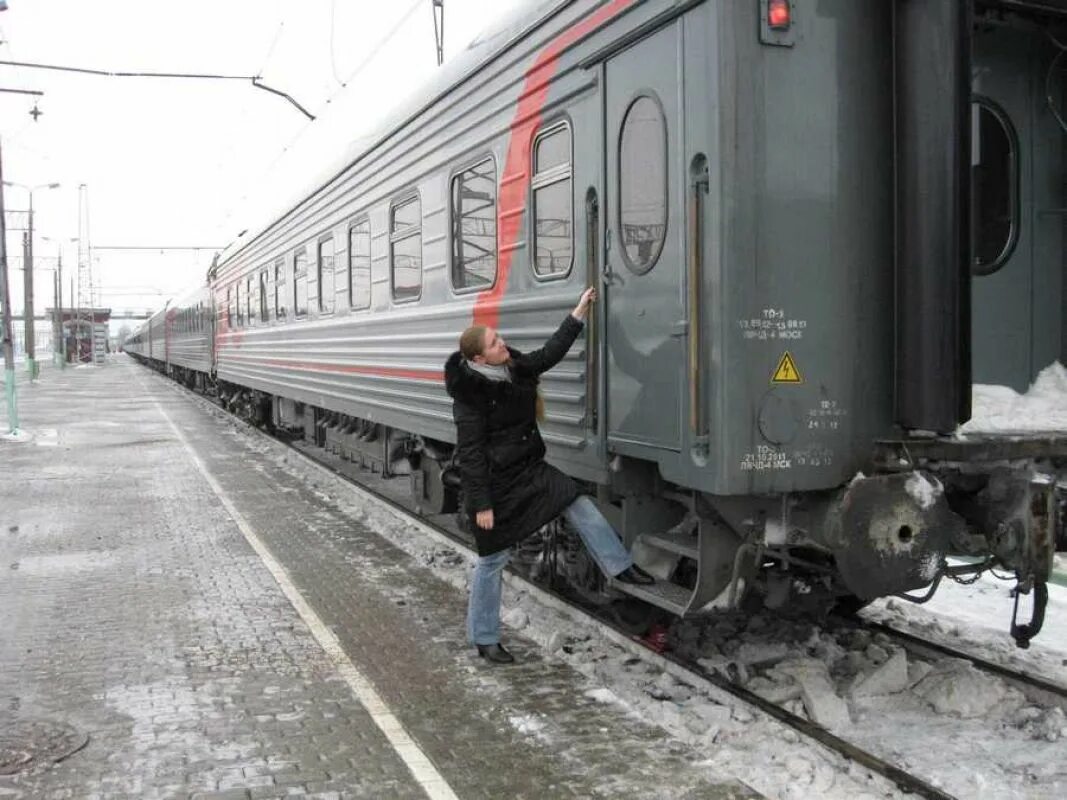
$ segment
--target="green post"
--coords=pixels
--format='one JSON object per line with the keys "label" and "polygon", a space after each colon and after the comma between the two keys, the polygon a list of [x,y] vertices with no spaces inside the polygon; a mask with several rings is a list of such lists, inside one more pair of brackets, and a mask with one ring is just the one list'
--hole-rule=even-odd
{"label": "green post", "polygon": [[5,370],[5,390],[9,427],[9,432],[13,434],[17,433],[19,428],[18,417],[16,393],[16,378],[14,369],[9,368]]}
{"label": "green post", "polygon": [[0,150],[0,302],[3,306],[2,325],[0,329],[5,365],[5,391],[10,433],[17,433],[18,425],[11,317],[12,317],[8,281],[6,239],[6,229],[2,175],[2,150]]}

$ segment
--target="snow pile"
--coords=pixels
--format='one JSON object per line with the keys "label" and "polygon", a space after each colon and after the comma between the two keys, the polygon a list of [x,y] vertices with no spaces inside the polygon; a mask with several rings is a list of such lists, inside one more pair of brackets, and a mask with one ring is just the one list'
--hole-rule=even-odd
{"label": "snow pile", "polygon": [[998,433],[1067,432],[1067,369],[1057,361],[1040,372],[1026,394],[1022,395],[1005,386],[975,384],[972,394],[972,419],[957,429],[957,436],[964,437],[969,434]]}
{"label": "snow pile", "polygon": [[918,472],[913,472],[905,484],[906,491],[916,502],[921,510],[926,510],[935,504],[937,500],[943,493],[943,488],[939,481],[932,476],[928,477]]}

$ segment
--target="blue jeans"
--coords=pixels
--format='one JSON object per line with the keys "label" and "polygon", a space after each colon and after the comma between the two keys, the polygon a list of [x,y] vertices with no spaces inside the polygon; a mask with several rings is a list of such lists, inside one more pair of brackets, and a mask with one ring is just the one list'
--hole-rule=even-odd
{"label": "blue jeans", "polygon": [[[471,643],[486,645],[499,643],[500,612],[502,583],[501,574],[511,555],[510,548],[488,556],[479,557],[472,577],[467,620],[468,636]],[[572,527],[577,530],[586,547],[602,571],[609,576],[617,575],[632,565],[632,559],[615,531],[588,496],[581,495],[563,511],[563,516]]]}

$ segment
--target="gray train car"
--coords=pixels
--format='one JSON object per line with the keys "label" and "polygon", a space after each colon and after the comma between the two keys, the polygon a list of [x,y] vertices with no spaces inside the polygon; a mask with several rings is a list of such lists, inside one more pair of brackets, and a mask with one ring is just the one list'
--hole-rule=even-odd
{"label": "gray train car", "polygon": [[[578,0],[539,4],[473,47],[299,202],[228,247],[208,276],[217,314],[215,346],[219,392],[250,414],[356,459],[378,458],[387,471],[401,453],[413,468],[412,487],[429,512],[453,509],[454,431],[441,366],[471,322],[492,324],[519,350],[540,345],[588,284],[603,295],[584,337],[542,383],[548,411],[543,433],[553,462],[591,487],[626,539],[662,578],[653,589],[621,587],[679,614],[756,589],[772,604],[821,595],[858,602],[935,586],[941,579],[997,565],[1015,572],[1022,592],[1036,591],[1032,620],[1012,627],[1021,645],[1040,627],[1067,455],[1064,436],[960,441],[952,432],[968,417],[972,379],[1024,387],[1042,366],[1067,352],[1064,274],[1064,80],[1067,4],[1061,0]],[[949,566],[949,555],[984,556],[975,568]]]}
{"label": "gray train car", "polygon": [[212,380],[214,361],[214,330],[215,314],[211,289],[205,285],[190,291],[179,297],[169,304],[166,311],[166,334],[168,338],[165,367],[168,373],[191,388],[201,391],[207,390]]}
{"label": "gray train car", "polygon": [[148,321],[148,340],[147,359],[159,368],[164,368],[166,364],[168,348],[167,323],[168,309],[166,308],[153,314]]}
{"label": "gray train car", "polygon": [[146,321],[133,330],[122,343],[122,351],[132,356],[143,363],[146,361],[148,349],[148,322]]}

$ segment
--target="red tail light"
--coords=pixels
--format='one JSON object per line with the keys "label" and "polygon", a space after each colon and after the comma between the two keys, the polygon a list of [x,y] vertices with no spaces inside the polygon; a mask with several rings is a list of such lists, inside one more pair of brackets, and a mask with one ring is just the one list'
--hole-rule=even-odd
{"label": "red tail light", "polygon": [[789,0],[769,0],[768,7],[768,25],[772,30],[781,31],[788,30],[791,25],[791,9]]}

